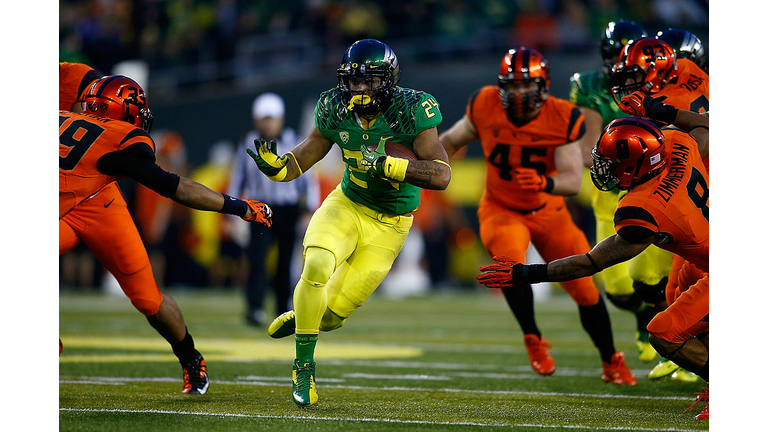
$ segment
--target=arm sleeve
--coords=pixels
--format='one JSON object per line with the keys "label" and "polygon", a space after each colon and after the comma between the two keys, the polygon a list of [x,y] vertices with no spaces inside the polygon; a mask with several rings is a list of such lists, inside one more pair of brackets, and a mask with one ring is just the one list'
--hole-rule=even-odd
{"label": "arm sleeve", "polygon": [[99,170],[107,174],[132,178],[143,185],[163,196],[172,199],[178,187],[180,178],[177,174],[168,172],[155,163],[154,153],[147,143],[139,143],[128,146],[124,149],[106,154],[100,158],[97,165]]}

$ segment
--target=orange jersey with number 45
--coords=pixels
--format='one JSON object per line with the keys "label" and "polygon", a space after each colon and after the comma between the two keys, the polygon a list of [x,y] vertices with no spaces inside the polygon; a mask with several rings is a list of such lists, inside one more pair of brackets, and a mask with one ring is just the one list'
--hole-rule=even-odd
{"label": "orange jersey with number 45", "polygon": [[515,169],[522,167],[536,169],[539,174],[553,176],[557,174],[554,159],[554,151],[556,147],[578,140],[584,134],[584,116],[575,105],[565,100],[549,96],[536,117],[523,125],[517,126],[508,119],[507,114],[501,103],[498,86],[485,86],[470,99],[465,115],[474,124],[483,149],[487,169],[484,199],[490,198],[508,208],[516,210],[529,210],[538,209],[551,200],[563,200],[562,196],[557,196],[542,192],[535,192],[524,190],[519,186],[514,174]]}
{"label": "orange jersey with number 45", "polygon": [[60,206],[59,217],[61,218],[83,200],[91,196],[108,184],[120,178],[102,173],[98,168],[98,160],[105,154],[124,149],[134,144],[145,143],[155,152],[155,145],[149,134],[140,128],[123,121],[113,120],[88,114],[81,114],[64,111],[59,111],[59,133],[60,137],[59,156],[59,200]]}
{"label": "orange jersey with number 45", "polygon": [[672,252],[694,264],[702,271],[708,272],[709,256],[709,180],[708,173],[699,153],[697,143],[689,134],[675,130],[667,129],[662,131],[664,135],[667,157],[667,165],[660,174],[647,182],[633,188],[619,202],[614,218],[617,233],[623,237],[630,237],[629,231],[638,229],[647,234],[653,233],[662,234],[663,239],[655,245]]}

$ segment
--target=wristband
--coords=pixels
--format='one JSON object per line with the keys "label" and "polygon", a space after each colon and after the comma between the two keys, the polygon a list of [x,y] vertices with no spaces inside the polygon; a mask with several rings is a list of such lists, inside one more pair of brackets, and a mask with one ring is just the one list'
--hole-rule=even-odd
{"label": "wristband", "polygon": [[651,105],[646,109],[646,113],[649,118],[657,120],[662,121],[669,124],[673,124],[679,110],[673,106],[659,102]]}
{"label": "wristband", "polygon": [[387,156],[383,164],[383,176],[396,181],[400,182],[404,181],[409,160],[390,156]]}
{"label": "wristband", "polygon": [[244,217],[248,210],[248,206],[246,202],[237,198],[221,193],[224,198],[224,204],[219,212],[219,213],[230,214],[235,215],[240,217]]}
{"label": "wristband", "polygon": [[529,283],[537,283],[546,281],[548,279],[547,272],[547,264],[533,264],[531,265],[517,264],[513,266],[512,272],[513,280],[516,282]]}
{"label": "wristband", "polygon": [[554,186],[554,181],[551,177],[547,176],[545,177],[546,181],[546,185],[544,189],[544,192],[549,193],[553,190]]}

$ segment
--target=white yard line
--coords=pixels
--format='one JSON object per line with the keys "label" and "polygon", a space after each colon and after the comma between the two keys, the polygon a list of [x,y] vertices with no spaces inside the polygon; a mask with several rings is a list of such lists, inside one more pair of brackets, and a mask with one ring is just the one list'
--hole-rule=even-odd
{"label": "white yard line", "polygon": [[600,427],[576,425],[549,425],[514,423],[507,423],[491,424],[472,422],[455,422],[441,421],[409,420],[382,418],[371,418],[329,417],[265,415],[253,414],[213,413],[158,410],[98,409],[86,409],[60,408],[60,411],[81,412],[125,413],[144,414],[190,415],[197,416],[226,417],[251,418],[308,420],[360,422],[406,424],[443,425],[450,426],[469,426],[501,428],[522,427],[532,427],[544,429],[565,429],[594,431],[598,430],[615,431],[635,431],[654,432],[661,431],[684,432],[699,432],[695,430],[668,428],[663,429],[630,427]]}

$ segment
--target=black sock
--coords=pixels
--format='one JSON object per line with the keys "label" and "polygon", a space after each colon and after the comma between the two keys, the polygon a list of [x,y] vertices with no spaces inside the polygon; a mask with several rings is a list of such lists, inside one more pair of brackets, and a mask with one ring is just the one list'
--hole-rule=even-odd
{"label": "black sock", "polygon": [[193,339],[187,330],[185,337],[179,342],[171,343],[172,349],[174,354],[179,358],[180,362],[188,363],[195,359],[200,354],[195,348]]}
{"label": "black sock", "polygon": [[509,288],[503,288],[502,291],[508,304],[519,324],[524,334],[535,334],[540,338],[541,334],[535,323],[534,315],[533,294],[530,283]]}
{"label": "black sock", "polygon": [[613,340],[611,325],[609,315],[601,295],[598,302],[594,305],[590,306],[579,306],[579,312],[582,325],[599,351],[602,361],[610,362],[612,355],[616,352]]}

